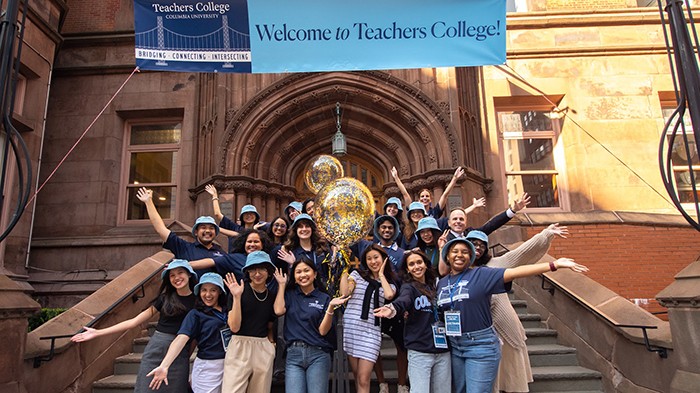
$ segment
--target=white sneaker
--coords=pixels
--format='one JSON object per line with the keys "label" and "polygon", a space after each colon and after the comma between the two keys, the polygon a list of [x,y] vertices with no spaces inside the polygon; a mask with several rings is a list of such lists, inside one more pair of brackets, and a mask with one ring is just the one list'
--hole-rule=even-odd
{"label": "white sneaker", "polygon": [[398,385],[398,388],[397,393],[409,393],[409,389],[407,385]]}
{"label": "white sneaker", "polygon": [[389,390],[388,383],[380,383],[379,386],[379,393],[389,393]]}

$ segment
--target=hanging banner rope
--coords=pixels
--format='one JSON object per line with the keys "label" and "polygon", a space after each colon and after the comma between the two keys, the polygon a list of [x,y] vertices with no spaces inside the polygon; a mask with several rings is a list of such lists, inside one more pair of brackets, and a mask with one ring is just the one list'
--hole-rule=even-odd
{"label": "hanging banner rope", "polygon": [[175,71],[262,73],[302,72],[492,65],[505,63],[506,21],[506,0],[378,0],[337,1],[327,0],[257,0],[249,2],[245,0],[135,0],[135,44],[136,64],[142,69]]}

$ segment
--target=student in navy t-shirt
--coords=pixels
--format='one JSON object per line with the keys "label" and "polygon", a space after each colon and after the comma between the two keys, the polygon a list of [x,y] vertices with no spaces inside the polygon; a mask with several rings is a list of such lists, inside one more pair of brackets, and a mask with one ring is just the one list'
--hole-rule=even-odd
{"label": "student in navy t-shirt", "polygon": [[221,276],[215,273],[207,273],[202,276],[194,291],[198,298],[195,308],[188,313],[179,330],[177,336],[170,346],[161,364],[150,372],[147,376],[154,376],[149,386],[153,390],[158,390],[163,382],[168,383],[168,370],[173,361],[181,352],[191,339],[196,340],[198,350],[192,369],[192,388],[195,393],[220,392],[223,375],[224,358],[226,352],[222,338],[222,331],[228,330],[226,325],[227,315],[224,284]]}
{"label": "student in navy t-shirt", "polygon": [[349,296],[335,298],[331,300],[330,296],[324,292],[315,264],[306,258],[297,260],[290,268],[291,282],[287,287],[286,277],[280,268],[275,277],[279,282],[280,291],[284,291],[284,304],[275,304],[275,311],[278,315],[286,313],[284,329],[284,336],[287,347],[287,357],[285,371],[286,393],[328,393],[328,377],[332,363],[331,356],[334,346],[326,337],[332,328],[335,309],[346,302]]}
{"label": "student in navy t-shirt", "polygon": [[437,303],[440,310],[444,312],[446,332],[450,343],[451,353],[453,392],[491,392],[497,374],[500,357],[500,343],[493,326],[490,307],[492,293],[505,293],[513,279],[541,274],[550,271],[555,271],[559,268],[568,268],[576,272],[587,272],[587,268],[567,258],[561,258],[547,264],[535,264],[506,269],[481,266],[473,267],[476,253],[473,244],[464,238],[456,238],[446,243],[441,252],[441,259],[450,267],[450,273],[438,281],[437,294]]}
{"label": "student in navy t-shirt", "polygon": [[450,355],[445,336],[437,336],[433,329],[440,327],[436,303],[436,293],[437,273],[430,266],[430,260],[424,252],[417,250],[406,252],[400,266],[400,272],[403,276],[404,280],[397,298],[388,305],[375,309],[375,316],[386,318],[403,318],[404,313],[408,313],[403,332],[405,346],[408,350],[408,373],[411,384],[410,391],[414,393],[449,393],[452,387],[445,382],[451,379]]}

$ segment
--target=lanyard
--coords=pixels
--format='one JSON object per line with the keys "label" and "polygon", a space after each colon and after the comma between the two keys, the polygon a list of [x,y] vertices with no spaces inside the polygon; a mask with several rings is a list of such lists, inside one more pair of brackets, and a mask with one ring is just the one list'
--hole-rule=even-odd
{"label": "lanyard", "polygon": [[451,308],[454,309],[454,303],[453,296],[457,288],[463,277],[468,270],[469,269],[465,269],[459,276],[453,287],[451,283],[450,282],[450,276],[449,274],[447,279],[448,285],[449,289],[450,288],[449,292]]}

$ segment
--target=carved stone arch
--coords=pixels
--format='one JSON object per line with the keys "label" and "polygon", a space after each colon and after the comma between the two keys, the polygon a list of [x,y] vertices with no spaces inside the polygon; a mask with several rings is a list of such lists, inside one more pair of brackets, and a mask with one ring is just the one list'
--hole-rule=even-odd
{"label": "carved stone arch", "polygon": [[456,133],[452,124],[439,105],[419,89],[387,73],[378,71],[345,72],[294,74],[277,81],[259,93],[237,111],[227,126],[222,143],[223,151],[218,171],[229,176],[239,175],[262,179],[275,178],[275,182],[291,185],[310,157],[317,154],[330,152],[330,140],[335,131],[335,119],[333,109],[336,101],[341,102],[343,111],[342,130],[346,136],[348,152],[374,164],[388,175],[390,167],[406,168],[412,175],[440,168],[453,167],[459,164]]}

